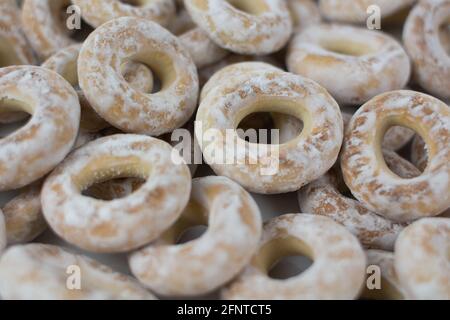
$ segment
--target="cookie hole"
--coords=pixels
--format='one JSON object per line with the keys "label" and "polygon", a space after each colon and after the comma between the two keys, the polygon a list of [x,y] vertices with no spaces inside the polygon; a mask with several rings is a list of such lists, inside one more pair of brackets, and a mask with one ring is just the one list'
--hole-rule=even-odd
{"label": "cookie hole", "polygon": [[176,242],[177,245],[179,245],[187,243],[199,238],[207,231],[207,226],[203,225],[196,225],[198,226],[193,226],[188,228],[181,233]]}
{"label": "cookie hole", "polygon": [[295,256],[287,256],[282,258],[276,262],[270,269],[268,273],[269,277],[273,279],[282,280],[288,279],[299,275],[308,269],[313,263],[311,259],[305,256],[297,255]]}
{"label": "cookie hole", "polygon": [[251,263],[273,279],[286,279],[294,277],[306,271],[313,263],[313,257],[312,250],[309,245],[297,238],[290,236],[273,239],[260,248],[260,249]]}
{"label": "cookie hole", "polygon": [[5,138],[20,130],[22,128],[26,126],[31,119],[30,108],[19,101],[3,99],[4,100],[0,100],[0,139]]}
{"label": "cookie hole", "polygon": [[233,8],[237,10],[248,14],[255,15],[259,15],[263,13],[268,11],[268,9],[267,5],[264,0],[226,0]]}
{"label": "cookie hole", "polygon": [[129,83],[131,87],[140,92],[148,93],[152,93],[157,92],[161,90],[161,84],[160,80],[151,69],[151,68],[144,64],[137,62],[131,61],[127,61],[122,64],[121,68],[121,72],[124,79]]}
{"label": "cookie hole", "polygon": [[401,126],[390,126],[384,136],[382,142],[382,156],[387,167],[392,173],[404,179],[411,179],[419,176],[423,173],[423,169],[421,170],[411,162],[411,141],[415,134],[414,130]]}
{"label": "cookie hole", "polygon": [[321,45],[324,49],[338,54],[357,57],[365,55],[372,52],[371,48],[364,44],[346,39],[327,39],[326,41],[322,41]]}
{"label": "cookie hole", "polygon": [[153,78],[153,87],[150,93],[155,94],[160,92],[171,86],[175,82],[177,78],[177,72],[170,56],[163,52],[155,51],[151,50],[150,52],[142,52],[131,58],[130,60],[144,64],[152,72]]}
{"label": "cookie hole", "polygon": [[145,183],[145,180],[140,178],[116,178],[118,179],[113,179],[102,182],[96,183],[90,186],[82,191],[82,195],[93,198],[98,200],[109,201],[124,198],[130,195],[134,192],[138,190],[143,183]]}
{"label": "cookie hole", "polygon": [[448,57],[449,55],[450,57],[450,22],[445,22],[447,23],[443,23],[439,28],[439,33],[438,31],[439,37],[440,42],[442,46]]}
{"label": "cookie hole", "polygon": [[145,5],[146,1],[144,0],[119,0],[119,2],[135,7],[139,7]]}
{"label": "cookie hole", "polygon": [[303,129],[303,122],[299,119],[290,115],[280,113],[258,112],[257,113],[253,113],[247,116],[239,123],[237,133],[240,138],[250,143],[265,144],[274,144],[274,145],[287,143],[300,135]]}

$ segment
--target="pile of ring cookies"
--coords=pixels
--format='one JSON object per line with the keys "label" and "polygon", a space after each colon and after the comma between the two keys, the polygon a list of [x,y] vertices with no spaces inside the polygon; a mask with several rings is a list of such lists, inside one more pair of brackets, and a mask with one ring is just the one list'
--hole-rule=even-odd
{"label": "pile of ring cookies", "polygon": [[[147,299],[206,296],[213,293],[224,299],[450,299],[450,0],[129,0],[0,0],[0,128],[20,127],[0,137],[0,193],[10,197],[0,205],[0,298],[5,299]],[[297,213],[278,215],[265,222],[255,198],[292,194],[299,205]],[[196,147],[215,175],[195,178],[197,165],[187,162],[170,137],[180,128],[193,134],[187,139],[193,154]],[[282,279],[271,277],[271,269],[287,256],[307,256],[313,263],[302,273]],[[279,143],[254,142],[240,136],[240,128],[277,128]],[[92,254],[125,254],[130,272],[120,273],[92,258]],[[48,229],[69,245],[78,251],[39,242],[39,236]],[[206,225],[206,232],[189,241],[179,241],[187,230]],[[236,160],[222,163],[211,150],[232,151]],[[379,270],[379,287],[371,288],[368,270]],[[369,28],[368,20],[378,16],[381,30]],[[276,161],[276,173],[264,172]],[[79,271],[79,279],[72,277],[71,269]],[[236,145],[224,138],[228,132]]]}

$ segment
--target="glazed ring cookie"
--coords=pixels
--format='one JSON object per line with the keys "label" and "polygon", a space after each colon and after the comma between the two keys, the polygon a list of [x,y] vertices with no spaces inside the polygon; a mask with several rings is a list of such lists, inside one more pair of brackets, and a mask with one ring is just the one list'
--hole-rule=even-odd
{"label": "glazed ring cookie", "polygon": [[293,38],[288,51],[287,58],[288,71],[302,75],[316,81],[327,89],[340,104],[358,105],[367,101],[378,94],[388,91],[405,88],[410,76],[410,62],[408,56],[400,44],[390,36],[381,32],[343,25],[326,25],[322,24],[309,27]]}
{"label": "glazed ring cookie", "polygon": [[285,2],[281,0],[245,0],[241,1],[231,0],[186,0],[185,5],[192,18],[197,25],[208,33],[212,40],[222,47],[234,52],[242,54],[254,54],[263,55],[272,53],[277,51],[285,45],[289,39],[292,31],[292,23],[288,8]]}
{"label": "glazed ring cookie", "polygon": [[[329,218],[306,214],[289,214],[274,218],[264,226],[263,237],[258,251],[254,256],[250,264],[238,278],[227,288],[223,292],[223,298],[227,299],[246,300],[250,299],[260,300],[319,299],[356,299],[364,284],[366,260],[365,255],[357,239],[343,227]],[[305,255],[314,261],[312,265],[303,273],[285,280],[272,279],[267,275],[272,265],[281,258],[290,255]]]}
{"label": "glazed ring cookie", "polygon": [[422,87],[431,93],[446,99],[450,98],[450,60],[449,51],[446,50],[445,43],[441,41],[439,31],[441,26],[449,25],[450,21],[450,2],[447,0],[425,0],[418,3],[410,14],[405,24],[403,38],[406,49],[413,62],[414,78]]}
{"label": "glazed ring cookie", "polygon": [[[235,276],[246,266],[257,249],[261,234],[262,224],[260,212],[257,205],[251,196],[241,187],[227,178],[223,177],[212,176],[193,180],[191,199],[180,219],[155,243],[135,253],[130,257],[129,264],[134,275],[144,284],[156,293],[167,296],[191,296],[205,294],[213,291],[229,281]],[[179,236],[191,226],[209,224],[208,229],[201,237],[184,244],[176,244]]]}
{"label": "glazed ring cookie", "polygon": [[[132,278],[114,271],[108,267],[97,262],[87,257],[70,253],[56,246],[40,244],[28,244],[28,245],[10,247],[0,259],[0,295],[6,300],[75,300],[148,299],[156,299],[152,294],[143,288]],[[71,289],[68,285],[76,286],[76,282],[70,283],[69,276],[78,270],[80,274],[80,289]]]}
{"label": "glazed ring cookie", "polygon": [[312,0],[288,0],[287,3],[293,21],[294,29],[294,33],[300,32],[312,25],[319,24],[321,21],[321,15],[317,4]]}
{"label": "glazed ring cookie", "polygon": [[2,209],[4,214],[5,222],[6,226],[7,240],[8,245],[23,243],[29,242],[33,240],[47,229],[47,225],[42,214],[40,196],[42,182],[37,182],[20,190],[18,195],[13,198],[4,205]]}
{"label": "glazed ring cookie", "polygon": [[133,5],[120,0],[71,0],[74,4],[80,7],[82,14],[84,20],[94,27],[98,27],[103,24],[111,20],[122,17],[135,17],[153,21],[164,26],[168,24],[170,20],[174,18],[175,14],[175,4],[173,0],[142,0],[134,1],[137,5]]}
{"label": "glazed ring cookie", "polygon": [[349,23],[366,23],[369,16],[367,12],[369,6],[374,5],[378,6],[381,10],[381,16],[383,19],[386,17],[392,16],[404,10],[406,10],[417,0],[320,0],[319,4],[322,15],[331,21],[335,21]]}
{"label": "glazed ring cookie", "polygon": [[381,279],[380,288],[373,288],[369,289],[366,285],[361,297],[362,299],[379,300],[402,300],[406,298],[406,295],[399,282],[399,280],[395,270],[394,261],[394,254],[390,252],[378,250],[366,250],[368,271],[371,271],[371,267],[378,267],[381,274]]}
{"label": "glazed ring cookie", "polygon": [[[318,215],[326,216],[343,225],[358,238],[365,247],[372,248],[377,248],[385,250],[392,250],[397,237],[403,228],[401,224],[396,223],[384,218],[369,210],[361,203],[342,194],[339,189],[339,176],[335,170],[331,170],[330,172],[300,190],[298,194],[299,205],[302,211]],[[394,167],[398,170],[403,170],[407,171],[413,169],[410,167],[402,168],[404,160],[399,160]],[[412,170],[413,175],[419,171],[413,167],[416,171]]]}
{"label": "glazed ring cookie", "polygon": [[[199,92],[197,70],[188,52],[177,38],[169,32],[155,23],[144,19],[124,17],[106,23],[94,31],[85,42],[79,55],[78,66],[79,83],[87,99],[98,114],[112,125],[124,131],[158,136],[180,127],[190,119],[195,110]],[[120,69],[123,63],[132,58],[136,62],[143,63],[151,68],[161,80],[162,86],[161,91],[151,94],[137,91],[128,84],[122,76]]]}
{"label": "glazed ring cookie", "polygon": [[210,65],[219,61],[228,55],[228,52],[217,45],[210,39],[206,32],[199,28],[194,28],[180,35],[179,38],[181,42],[186,48],[189,52],[196,66],[200,68]]}
{"label": "glazed ring cookie", "polygon": [[450,273],[448,248],[450,244],[450,219],[446,218],[426,218],[418,221],[409,226],[399,235],[395,248],[395,269],[401,284],[407,294],[413,299],[433,299],[446,300],[450,299]]}
{"label": "glazed ring cookie", "polygon": [[[309,79],[288,73],[282,73],[276,70],[263,70],[259,75],[255,73],[229,80],[226,85],[215,87],[201,103],[197,115],[195,133],[205,160],[217,174],[229,177],[252,192],[269,194],[296,191],[306,184],[316,179],[330,169],[337,159],[343,138],[343,120],[338,105],[325,89]],[[299,136],[285,144],[273,145],[250,143],[238,137],[236,129],[241,120],[254,112],[279,112],[297,117],[305,122],[305,128]],[[221,150],[232,162],[220,158]],[[215,150],[220,150],[216,155]]]}
{"label": "glazed ring cookie", "polygon": [[66,23],[60,13],[65,11],[65,8],[71,4],[71,0],[25,0],[22,7],[22,20],[25,33],[32,47],[41,59],[46,59],[54,53],[63,48],[76,43],[76,41],[70,37],[70,30],[67,28]]}
{"label": "glazed ring cookie", "polygon": [[[79,97],[81,108],[81,113],[80,128],[86,131],[92,132],[96,132],[109,126],[109,124],[104,120],[94,111],[85,97],[82,90],[78,86],[77,62],[81,48],[81,44],[75,44],[59,51],[53,55],[43,63],[42,67],[52,70],[63,76],[76,90]],[[147,67],[142,64],[126,61],[121,67],[121,73],[126,81],[136,90],[147,93],[152,91],[153,87],[153,74]]]}
{"label": "glazed ring cookie", "polygon": [[[119,134],[95,140],[73,152],[47,179],[42,190],[41,199],[44,216],[54,231],[65,240],[85,250],[96,252],[125,252],[146,244],[156,239],[178,218],[188,201],[191,184],[191,176],[188,168],[181,160],[179,165],[172,160],[178,155],[169,144],[154,138],[132,134],[124,135]],[[140,189],[127,197],[108,202],[90,198],[80,193],[95,183],[123,177],[138,177],[146,180]]]}
{"label": "glazed ring cookie", "polygon": [[1,209],[0,210],[0,257],[7,244],[6,232],[6,228],[3,213]]}
{"label": "glazed ring cookie", "polygon": [[[414,137],[415,133],[413,130],[399,126],[395,126],[388,129],[383,139],[383,143],[382,144],[383,150],[389,150],[396,151],[401,149],[407,145],[411,140]],[[344,122],[344,127],[347,128],[351,122],[352,114],[342,111],[343,118]]]}
{"label": "glazed ring cookie", "polygon": [[[371,210],[392,220],[399,221],[409,221],[429,216],[435,216],[447,209],[450,205],[450,148],[450,110],[447,105],[435,98],[424,94],[412,91],[394,91],[377,96],[360,108],[353,117],[346,133],[343,152],[341,158],[341,165],[345,181],[354,196]],[[429,164],[422,175],[412,179],[403,179],[391,172],[386,165],[380,147],[382,138],[388,128],[396,125],[407,127],[420,134],[427,142],[429,154]]]}
{"label": "glazed ring cookie", "polygon": [[4,108],[9,111],[25,111],[33,116],[26,125],[5,138],[0,139],[0,191],[15,189],[28,185],[42,177],[54,168],[70,151],[75,141],[78,132],[80,116],[80,108],[76,92],[67,81],[57,74],[41,67],[25,66],[14,66],[0,69],[0,100],[2,104],[0,108]]}

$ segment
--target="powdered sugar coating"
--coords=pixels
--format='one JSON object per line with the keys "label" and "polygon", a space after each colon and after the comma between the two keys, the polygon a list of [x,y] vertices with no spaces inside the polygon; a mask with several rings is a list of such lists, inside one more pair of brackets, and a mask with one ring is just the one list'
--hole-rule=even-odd
{"label": "powdered sugar coating", "polygon": [[5,204],[2,209],[4,214],[8,245],[23,243],[29,242],[33,240],[47,229],[47,224],[43,216],[41,208],[40,195],[42,180],[20,190],[19,194]]}
{"label": "powdered sugar coating", "polygon": [[400,44],[392,37],[379,31],[374,31],[356,27],[333,24],[329,25],[324,24],[312,26],[295,36],[291,42],[287,56],[288,71],[313,79],[326,88],[340,104],[362,104],[378,94],[388,91],[405,88],[410,76],[410,62],[408,56]]}
{"label": "powdered sugar coating", "polygon": [[22,7],[22,20],[25,33],[31,45],[41,59],[45,59],[57,51],[63,48],[76,43],[76,41],[70,38],[70,32],[60,15],[64,8],[71,4],[71,0],[25,0]]}
{"label": "powdered sugar coating", "polygon": [[[215,290],[236,276],[249,261],[256,251],[261,234],[262,223],[259,209],[252,197],[240,186],[227,178],[223,177],[212,176],[203,178],[194,179],[190,202],[178,222],[170,229],[155,243],[134,253],[129,260],[132,272],[141,282],[157,293],[168,296],[188,296],[204,294]],[[184,244],[175,244],[179,235],[187,226],[202,222],[209,225],[207,231],[199,238]]]}
{"label": "powdered sugar coating", "polygon": [[227,84],[228,81],[234,79],[243,75],[247,76],[252,73],[259,73],[264,70],[273,71],[278,71],[282,72],[282,70],[270,64],[262,62],[250,61],[241,62],[228,65],[222,68],[218,71],[212,75],[202,88],[200,96],[200,101],[204,100],[205,98],[212,90],[214,88],[221,85]]}
{"label": "powdered sugar coating", "polygon": [[441,24],[450,22],[450,1],[446,0],[424,0],[418,3],[410,14],[405,24],[404,29],[403,38],[406,49],[413,62],[414,78],[422,87],[434,95],[447,99],[450,98],[450,57],[448,51],[446,51],[445,44],[441,42],[439,32]]}
{"label": "powdered sugar coating", "polygon": [[[393,220],[400,221],[409,221],[429,216],[435,216],[447,209],[450,205],[450,148],[450,110],[447,105],[435,98],[424,94],[412,91],[394,91],[377,96],[359,109],[352,119],[344,141],[344,148],[341,158],[341,165],[345,181],[354,196],[371,210]],[[386,129],[392,125],[400,125],[413,129],[426,139],[429,151],[429,164],[422,175],[411,179],[402,179],[387,168],[382,158],[380,145]]]}
{"label": "powdered sugar coating", "polygon": [[[47,178],[42,191],[42,208],[47,221],[54,231],[65,240],[86,250],[97,252],[125,252],[149,243],[155,239],[177,219],[188,201],[191,185],[189,168],[179,159],[181,164],[176,164],[172,161],[177,155],[169,144],[151,137],[136,135],[123,135],[119,134],[98,139],[76,150]],[[138,191],[124,198],[107,202],[83,196],[81,191],[98,182],[129,176],[139,177],[147,180]]]}
{"label": "powdered sugar coating", "polygon": [[396,243],[395,250],[395,269],[401,284],[407,294],[413,299],[433,299],[446,300],[450,299],[450,267],[448,254],[450,246],[450,218],[426,218],[418,221],[407,227],[400,235]]}
{"label": "powdered sugar coating", "polygon": [[168,25],[169,21],[175,16],[175,5],[173,0],[146,0],[140,1],[138,7],[119,0],[71,0],[74,4],[80,7],[83,19],[85,19],[88,23],[94,27],[98,27],[104,23],[120,17],[135,17],[153,21],[163,26]]}
{"label": "powdered sugar coating", "polygon": [[337,187],[337,178],[334,172],[331,171],[319,179],[313,182],[299,191],[298,196],[301,211],[328,217],[344,226],[361,241],[364,246],[368,248],[376,248],[386,250],[392,250],[397,237],[403,228],[403,226],[377,215],[369,210],[361,203],[345,196],[340,193]]}
{"label": "powdered sugar coating", "polygon": [[322,19],[318,6],[316,2],[312,0],[288,0],[287,4],[290,11],[293,22],[294,28],[294,33],[300,32],[306,28],[312,25],[320,23]]}
{"label": "powdered sugar coating", "polygon": [[[234,52],[242,54],[268,54],[279,50],[286,44],[290,37],[292,30],[292,23],[288,8],[285,2],[281,0],[252,0],[236,1],[231,3],[225,0],[185,0],[185,6],[195,23],[201,28],[220,46]],[[236,5],[243,10],[238,9],[233,5]]]}
{"label": "powdered sugar coating", "polygon": [[201,29],[197,27],[184,33],[179,36],[181,42],[186,48],[189,52],[195,64],[199,68],[201,68],[219,61],[228,55],[228,52],[217,45],[211,40],[206,32]]}
{"label": "powdered sugar coating", "polygon": [[366,250],[367,262],[368,267],[375,266],[380,268],[382,280],[381,283],[381,288],[377,289],[377,288],[371,290],[367,287],[362,295],[362,299],[368,299],[399,300],[407,298],[406,294],[403,289],[399,281],[394,264],[394,253],[380,250]]}
{"label": "powdered sugar coating", "polygon": [[328,19],[332,21],[351,23],[365,23],[367,20],[369,15],[367,12],[369,6],[374,5],[378,6],[381,11],[381,17],[384,18],[391,16],[394,14],[411,6],[417,0],[320,0],[319,3],[321,13]]}
{"label": "powdered sugar coating", "polygon": [[[8,249],[0,260],[0,293],[3,299],[11,300],[91,300],[132,299],[156,299],[152,294],[143,288],[132,278],[116,272],[109,268],[85,256],[72,254],[56,246],[40,244],[30,244],[21,246],[14,246]],[[69,276],[75,271],[68,268],[73,266],[80,268],[81,289],[68,289]]]}
{"label": "powdered sugar coating", "polygon": [[3,104],[12,105],[14,109],[28,112],[33,115],[27,124],[7,137],[0,139],[0,191],[8,190],[21,188],[41,178],[55,167],[70,151],[77,136],[80,116],[80,108],[77,95],[73,88],[59,75],[42,67],[24,66],[15,66],[0,69],[0,100]]}
{"label": "powdered sugar coating", "polygon": [[[366,260],[365,255],[357,239],[343,227],[329,218],[306,214],[289,214],[274,218],[264,226],[263,238],[259,246],[260,250],[253,258],[251,263],[244,271],[223,293],[224,299],[247,299],[270,300],[301,299],[354,299],[358,297],[364,283]],[[275,258],[283,257],[283,252],[290,254],[307,254],[314,262],[308,269],[299,275],[285,280],[270,279],[267,274]]]}
{"label": "powdered sugar coating", "polygon": [[[81,108],[81,116],[80,125],[81,129],[91,132],[96,132],[110,125],[104,120],[92,109],[83,92],[79,87],[77,68],[77,63],[82,44],[76,44],[60,50],[47,59],[41,66],[56,72],[64,77],[75,89],[79,97]],[[145,65],[131,61],[125,61],[121,67],[121,73],[123,77],[135,90],[147,93],[152,91],[153,87],[153,74]]]}
{"label": "powdered sugar coating", "polygon": [[[196,68],[188,52],[177,38],[155,23],[144,19],[124,17],[106,23],[94,31],[85,42],[80,53],[78,64],[78,72],[80,85],[87,99],[100,116],[114,126],[126,132],[131,132],[157,136],[170,132],[186,123],[195,111],[198,94],[198,78]],[[144,63],[157,73],[162,82],[162,90],[153,94],[149,94],[137,91],[126,82],[121,75],[120,68],[124,61],[133,58],[134,61]]]}
{"label": "powdered sugar coating", "polygon": [[[215,87],[201,103],[197,115],[195,133],[202,149],[205,160],[218,175],[227,176],[253,192],[268,194],[296,191],[306,184],[316,179],[329,170],[336,160],[341,146],[343,135],[343,124],[339,107],[327,91],[316,83],[300,76],[263,69],[259,74],[254,73],[231,79],[225,85]],[[266,145],[249,143],[239,138],[235,130],[232,139],[225,139],[227,129],[233,130],[245,116],[255,112],[278,112],[290,114],[305,120],[305,129],[296,139],[280,145]],[[222,150],[227,155],[235,154],[235,161],[231,164],[218,163],[208,150]],[[276,169],[276,173],[272,175],[264,173],[267,168]],[[231,143],[225,140],[237,141],[239,143]],[[237,151],[233,151],[236,146]]]}

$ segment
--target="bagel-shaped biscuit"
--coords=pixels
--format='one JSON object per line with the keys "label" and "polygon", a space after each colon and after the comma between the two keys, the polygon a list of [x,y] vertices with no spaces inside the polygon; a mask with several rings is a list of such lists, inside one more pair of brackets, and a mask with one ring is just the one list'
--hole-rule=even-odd
{"label": "bagel-shaped biscuit", "polygon": [[450,57],[449,52],[440,38],[439,32],[442,25],[448,25],[450,22],[450,2],[447,0],[424,0],[419,2],[410,14],[405,24],[403,38],[406,49],[413,63],[414,77],[417,82],[425,89],[434,95],[447,99],[450,98]]}
{"label": "bagel-shaped biscuit", "polygon": [[392,37],[384,33],[351,26],[322,24],[312,26],[295,36],[290,44],[287,56],[287,63],[289,71],[309,78],[316,81],[327,89],[340,104],[349,104],[353,105],[362,104],[378,94],[392,90],[403,89],[410,77],[410,62],[408,56],[400,44]]}
{"label": "bagel-shaped biscuit", "polygon": [[16,189],[26,186],[42,177],[54,168],[70,151],[75,141],[78,132],[80,117],[80,108],[76,92],[67,81],[57,74],[44,68],[29,66],[14,66],[0,69],[0,94],[1,108],[12,111],[25,111],[33,116],[26,125],[8,136],[0,139],[0,191]]}
{"label": "bagel-shaped biscuit", "polygon": [[[81,44],[75,44],[57,52],[44,62],[41,66],[56,72],[65,78],[76,90],[79,97],[81,108],[81,113],[80,128],[86,131],[92,132],[96,132],[109,126],[109,124],[104,120],[94,111],[85,97],[82,90],[78,88],[78,84],[77,62],[81,48]],[[126,61],[121,68],[121,73],[123,77],[135,90],[148,93],[153,89],[153,74],[146,66],[130,61]]]}
{"label": "bagel-shaped biscuit", "polygon": [[71,5],[71,0],[25,0],[22,7],[22,21],[24,31],[32,47],[41,59],[46,59],[54,53],[63,48],[78,42],[70,37],[71,31],[68,29],[61,13],[65,11],[66,7]]}
{"label": "bagel-shaped biscuit", "polygon": [[42,214],[40,196],[42,182],[37,182],[20,190],[18,195],[13,198],[4,205],[2,209],[4,214],[5,222],[6,226],[7,240],[8,245],[24,243],[29,242],[33,240],[47,229],[47,224]]}
{"label": "bagel-shaped biscuit", "polygon": [[80,8],[84,20],[94,27],[98,27],[103,24],[111,20],[122,17],[135,17],[153,21],[161,25],[168,25],[169,21],[175,16],[175,4],[173,0],[142,0],[134,1],[135,5],[119,0],[72,0],[72,2]]}
{"label": "bagel-shaped biscuit", "polygon": [[[88,101],[98,114],[112,125],[124,131],[158,136],[180,127],[190,119],[195,110],[198,96],[198,78],[196,68],[188,52],[176,37],[166,30],[155,23],[144,19],[124,17],[106,23],[94,31],[85,42],[79,55],[78,66],[79,83]],[[124,61],[129,59],[149,66],[161,80],[162,86],[161,91],[151,94],[137,91],[128,84],[122,76],[120,69]]]}
{"label": "bagel-shaped biscuit", "polygon": [[269,54],[277,51],[283,47],[289,39],[292,31],[292,23],[288,8],[285,2],[281,0],[243,0],[239,1],[233,0],[185,0],[185,6],[195,23],[201,28],[220,46],[233,52],[244,54],[256,54],[260,55]]}
{"label": "bagel-shaped biscuit", "polygon": [[[85,250],[96,252],[122,252],[129,251],[153,241],[165,231],[178,218],[188,201],[191,185],[189,168],[181,160],[179,165],[172,161],[177,154],[169,144],[154,138],[137,135],[123,135],[119,134],[95,140],[73,152],[62,164],[57,167],[44,183],[41,198],[44,216],[54,231],[65,240]],[[83,196],[81,192],[96,183],[123,177],[138,177],[146,180],[140,189],[127,197],[107,202]]]}
{"label": "bagel-shaped biscuit", "polygon": [[[341,165],[345,181],[354,196],[371,210],[392,220],[405,222],[429,216],[435,216],[447,209],[450,205],[450,110],[447,105],[435,98],[424,94],[412,91],[395,91],[379,95],[361,107],[353,117],[346,133],[343,152],[341,158]],[[427,141],[429,156],[429,164],[421,176],[410,179],[404,179],[395,174],[386,166],[380,146],[382,138],[388,128],[396,125],[407,127],[420,134]]]}
{"label": "bagel-shaped biscuit", "polygon": [[[10,247],[0,259],[0,294],[3,299],[12,300],[107,300],[116,299],[120,300],[127,299],[156,299],[152,294],[143,288],[132,278],[114,271],[108,267],[97,262],[85,256],[72,254],[56,246],[40,244],[30,244]],[[71,273],[75,272],[79,267],[80,289],[70,288],[69,284]]]}
{"label": "bagel-shaped biscuit", "polygon": [[413,223],[409,226],[399,235],[395,248],[395,269],[401,285],[407,294],[412,299],[435,299],[446,300],[450,299],[450,268],[449,264],[450,228],[450,218],[425,218]]}
{"label": "bagel-shaped biscuit", "polygon": [[379,267],[381,274],[380,288],[376,288],[370,289],[366,286],[361,296],[362,299],[379,300],[402,300],[406,298],[406,295],[399,282],[399,280],[395,270],[394,261],[394,253],[380,250],[366,250],[367,260],[367,264],[368,268],[372,266]]}
{"label": "bagel-shaped biscuit", "polygon": [[365,23],[369,17],[367,11],[370,6],[375,5],[379,7],[381,11],[380,14],[383,19],[394,15],[409,8],[416,0],[319,0],[319,8],[323,16],[332,21],[348,23]]}
{"label": "bagel-shaped biscuit", "polygon": [[[155,243],[133,254],[129,261],[132,272],[140,281],[156,293],[167,296],[189,296],[205,294],[218,288],[229,281],[241,271],[248,263],[257,249],[261,234],[262,224],[260,212],[256,203],[250,195],[241,187],[234,182],[224,177],[211,176],[193,180],[191,199],[180,219]],[[179,236],[188,228],[196,225],[209,225],[207,231],[199,238],[184,244],[176,244]],[[206,271],[203,266],[208,266]]]}
{"label": "bagel-shaped biscuit", "polygon": [[[341,146],[343,135],[343,120],[338,105],[325,89],[309,79],[276,70],[263,70],[259,75],[255,73],[229,80],[226,85],[215,87],[201,103],[197,115],[195,133],[206,161],[218,175],[226,176],[239,183],[247,189],[253,192],[269,194],[291,192],[316,179],[329,170],[336,160]],[[273,145],[249,143],[238,137],[236,129],[242,119],[255,112],[278,112],[288,114],[304,120],[305,128],[299,136],[285,144]],[[232,164],[217,158],[215,150],[222,151],[228,157],[234,156]]]}
{"label": "bagel-shaped biscuit", "polygon": [[[357,298],[364,284],[366,261],[365,255],[357,239],[343,227],[329,218],[306,214],[289,214],[274,218],[264,226],[263,238],[259,246],[259,250],[252,259],[251,263],[235,281],[223,291],[223,297],[227,299],[246,300],[246,299],[265,300],[313,299],[353,299]],[[284,280],[271,279],[267,274],[274,262],[285,256],[292,255],[307,255],[314,263],[304,272],[294,277]]]}
{"label": "bagel-shaped biscuit", "polygon": [[321,15],[317,4],[312,0],[288,0],[287,3],[293,21],[294,31],[295,33],[303,30],[311,25],[317,24],[321,22]]}
{"label": "bagel-shaped biscuit", "polygon": [[337,173],[333,170],[314,182],[313,182],[299,191],[298,196],[299,204],[302,211],[324,216],[331,218],[344,226],[358,238],[365,247],[387,250],[392,250],[396,239],[404,227],[400,224],[396,223],[384,218],[369,210],[361,203],[344,195],[340,192],[338,187],[339,183]]}

